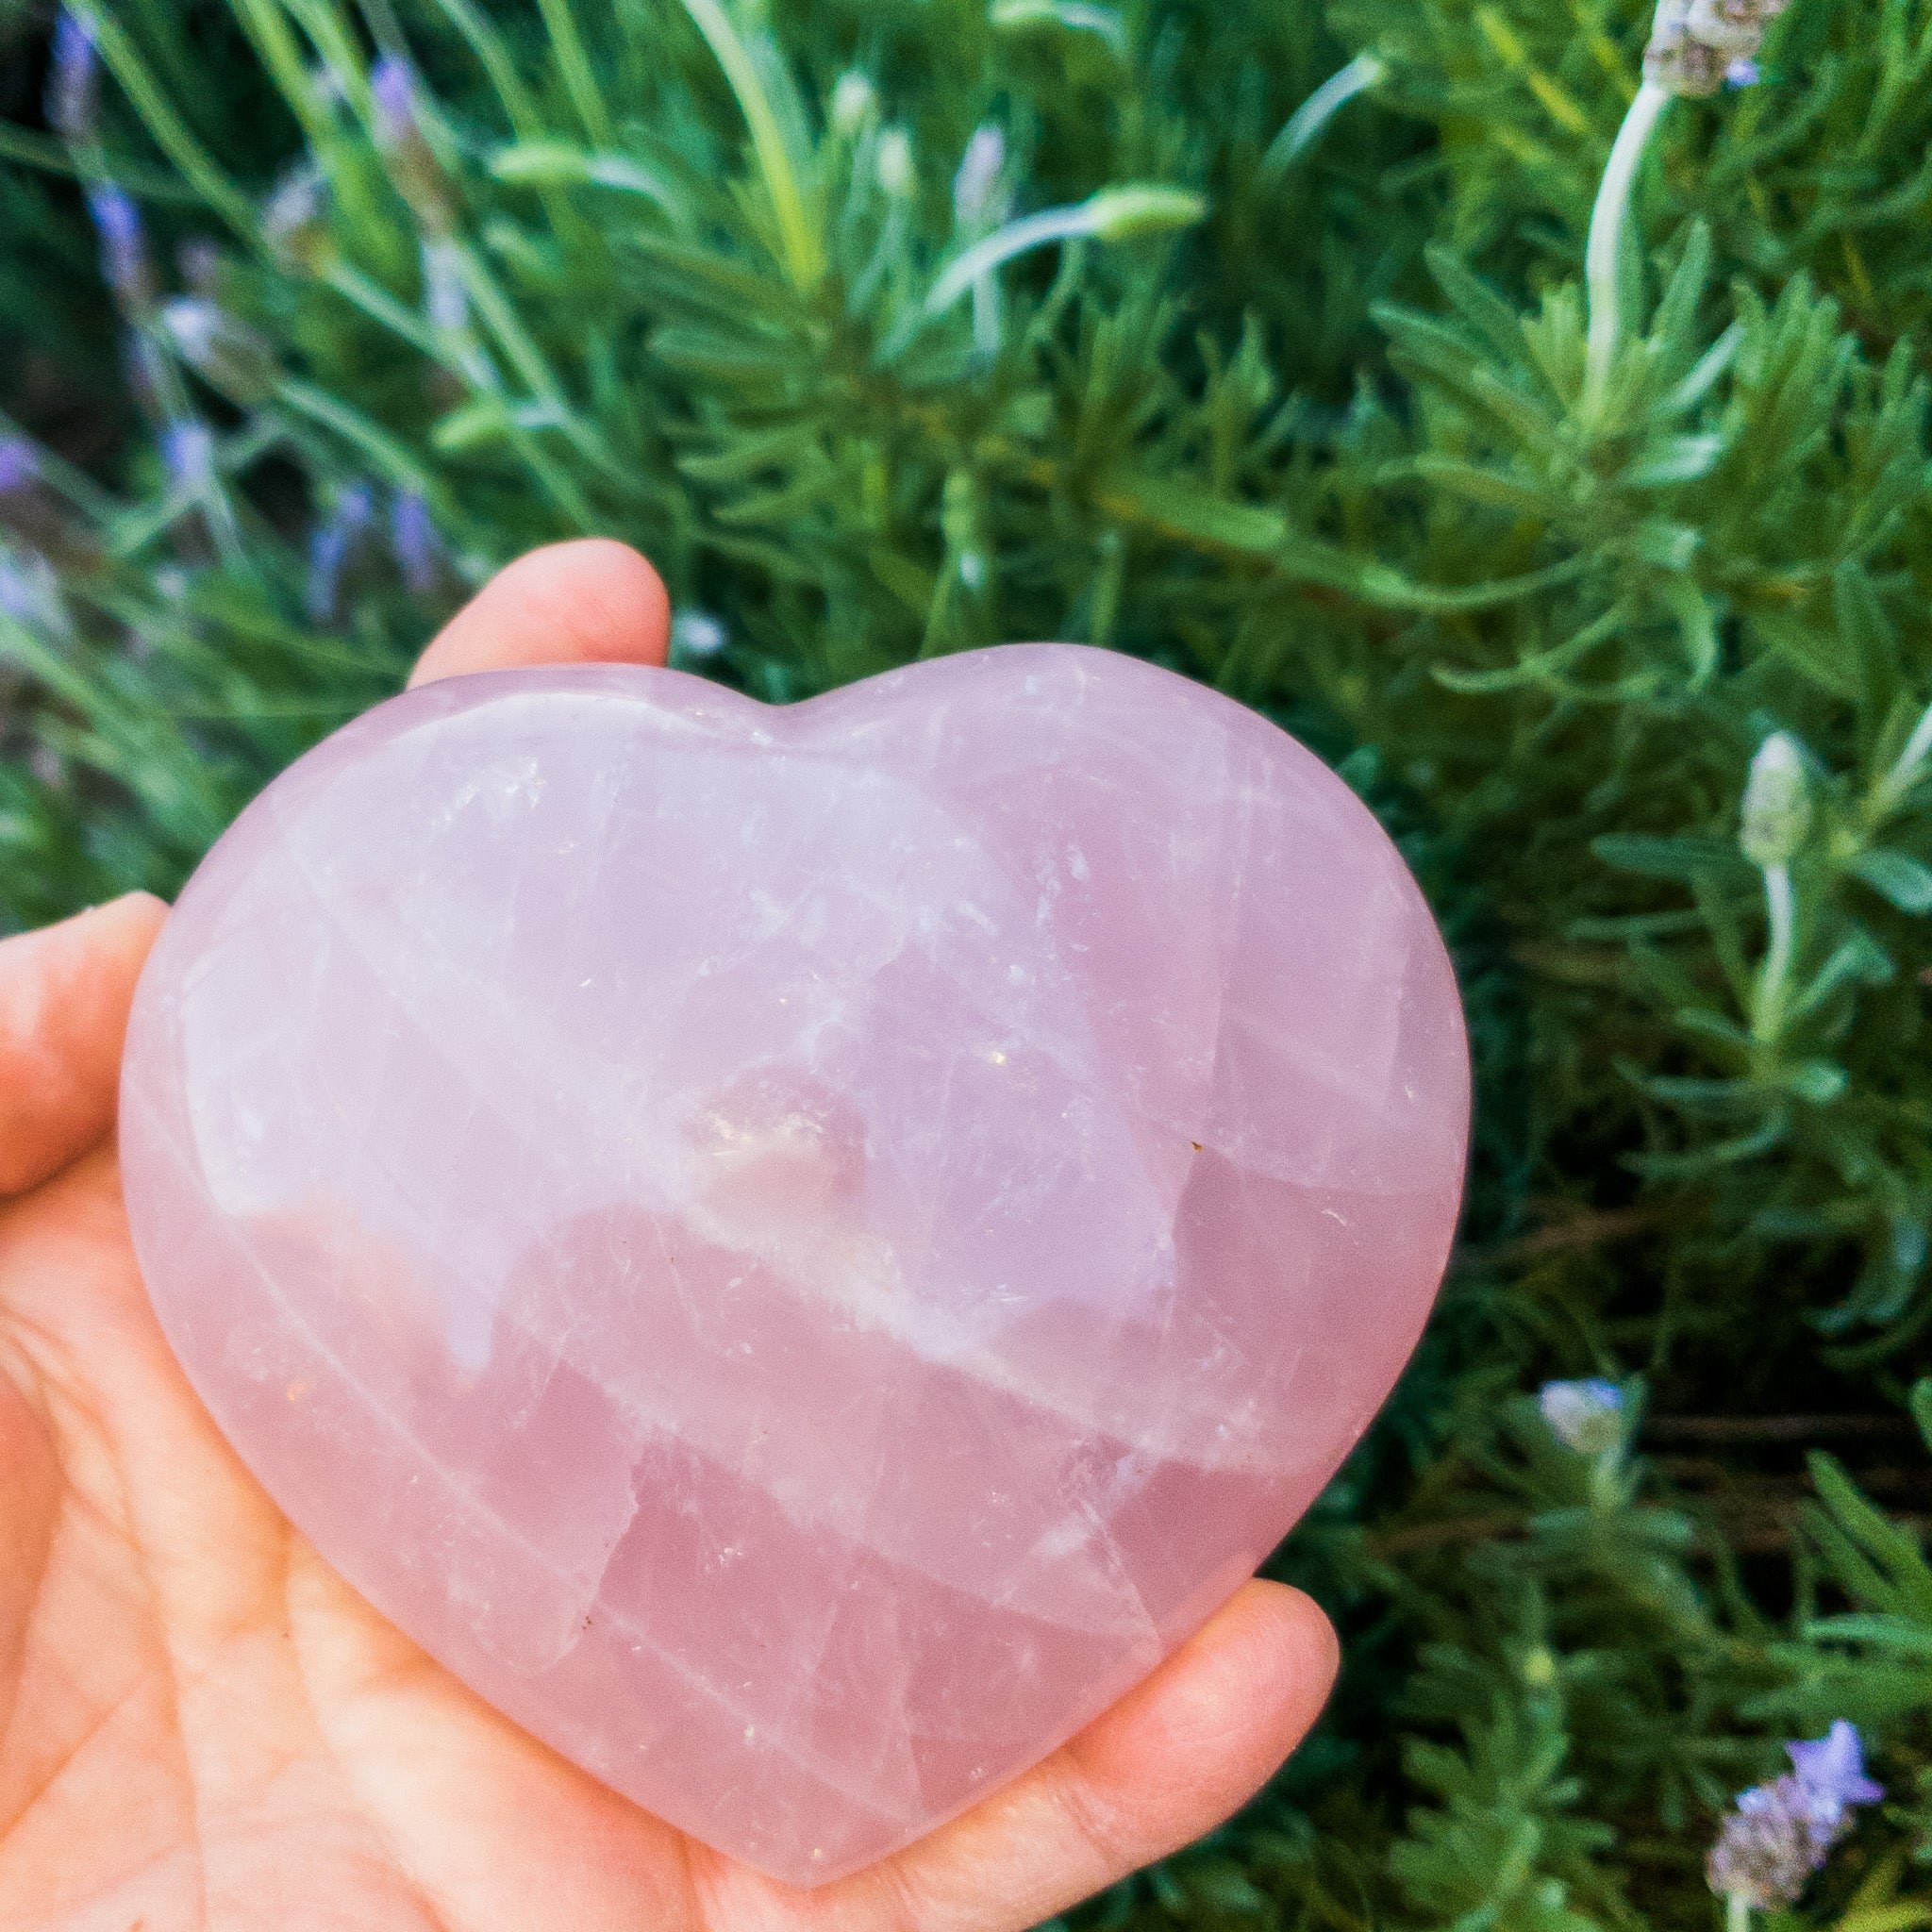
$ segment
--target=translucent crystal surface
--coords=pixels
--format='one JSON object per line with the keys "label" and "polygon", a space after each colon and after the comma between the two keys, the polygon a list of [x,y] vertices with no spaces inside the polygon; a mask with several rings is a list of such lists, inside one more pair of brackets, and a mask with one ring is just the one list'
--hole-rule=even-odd
{"label": "translucent crystal surface", "polygon": [[1039,1758],[1127,1688],[1238,1586],[1303,1509],[1370,1418],[1416,1338],[1447,1255],[1467,1135],[1466,1050],[1451,966],[1413,879],[1368,812],[1317,759],[1267,722],[1187,681],[1119,656],[1043,644],[944,658],[777,711],[679,674],[622,666],[490,674],[430,686],[381,707],[301,760],[245,813],[190,883],[140,985],[121,1121],[128,1202],[142,1268],[169,1339],[221,1426],[294,1521],[352,1583],[481,1694],[599,1777],[707,1841],[802,1884],[825,1880],[897,1847]]}

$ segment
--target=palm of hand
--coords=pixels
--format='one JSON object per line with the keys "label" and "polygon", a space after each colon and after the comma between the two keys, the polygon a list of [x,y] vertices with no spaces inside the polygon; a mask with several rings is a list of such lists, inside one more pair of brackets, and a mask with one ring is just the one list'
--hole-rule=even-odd
{"label": "palm of hand", "polygon": [[[1333,1638],[1312,1604],[1277,1585],[1251,1584],[1143,1687],[1033,1772],[892,1860],[817,1891],[800,1893],[724,1859],[627,1804],[497,1716],[340,1581],[246,1473],[184,1380],[153,1317],[125,1231],[112,1137],[113,1083],[132,984],[163,910],[136,897],[0,947],[0,1925],[111,1932],[322,1927],[394,1932],[827,1927],[1020,1928],[1210,1826],[1250,1792],[1314,1717],[1333,1671]],[[538,553],[497,578],[429,650],[418,677],[541,658],[662,659],[665,618],[661,586],[634,552],[591,542]]]}

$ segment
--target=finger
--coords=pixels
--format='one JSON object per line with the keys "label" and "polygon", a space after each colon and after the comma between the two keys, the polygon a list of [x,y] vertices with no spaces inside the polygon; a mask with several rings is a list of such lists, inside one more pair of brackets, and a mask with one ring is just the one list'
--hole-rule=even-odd
{"label": "finger", "polygon": [[[1310,1598],[1278,1583],[1251,1581],[1151,1676],[1054,1756],[989,1801],[901,1855],[885,1875],[911,1907],[906,1917],[923,1932],[982,1932],[990,1925],[1027,1927],[1195,1839],[1228,1817],[1272,1775],[1317,1718],[1339,1668],[1339,1646],[1327,1619]],[[998,1899],[987,1898],[988,1874],[997,1874]]]}
{"label": "finger", "polygon": [[670,619],[669,599],[658,572],[638,551],[609,539],[587,539],[549,545],[527,554],[499,572],[427,646],[408,681],[413,686],[471,672],[539,665],[598,662],[664,663],[667,655]]}
{"label": "finger", "polygon": [[20,1192],[51,1175],[101,1140],[112,1126],[122,1048],[136,979],[168,908],[149,893],[133,893],[47,928],[0,941],[0,1195]]}
{"label": "finger", "polygon": [[1278,1583],[1249,1582],[1147,1679],[1057,1753],[975,1807],[884,1863],[816,1891],[793,1892],[694,1847],[692,1868],[712,1932],[809,1927],[822,1932],[873,1932],[873,1928],[915,1926],[924,1932],[1020,1932],[1218,1825],[1259,1788],[1313,1724],[1335,1676],[1340,1655],[1332,1627],[1311,1599]]}

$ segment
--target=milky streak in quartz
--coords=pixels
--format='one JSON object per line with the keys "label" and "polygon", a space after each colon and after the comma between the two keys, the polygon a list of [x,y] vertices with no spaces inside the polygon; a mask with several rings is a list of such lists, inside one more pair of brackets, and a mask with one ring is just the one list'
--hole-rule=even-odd
{"label": "milky streak in quartz", "polygon": [[190,883],[141,983],[125,1067],[122,1134],[128,1202],[142,1268],[169,1338],[217,1421],[296,1524],[359,1591],[492,1703],[639,1804],[776,1875],[819,1883],[894,1849],[1039,1758],[1144,1674],[1252,1571],[1355,1441],[1411,1347],[1445,1261],[1468,1127],[1466,1050],[1451,967],[1416,886],[1370,814],[1318,760],[1265,721],[1200,687],[1122,656],[1042,644],[923,663],[781,712],[669,671],[607,667],[476,675],[408,693],[338,734],[267,790]]}

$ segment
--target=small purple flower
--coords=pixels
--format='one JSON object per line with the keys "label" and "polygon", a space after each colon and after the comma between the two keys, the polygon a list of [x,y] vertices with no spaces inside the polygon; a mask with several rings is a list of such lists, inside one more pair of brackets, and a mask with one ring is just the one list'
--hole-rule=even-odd
{"label": "small purple flower", "polygon": [[436,585],[441,544],[426,500],[420,491],[403,491],[395,496],[391,516],[391,545],[408,590],[415,595],[426,595]]}
{"label": "small purple flower", "polygon": [[152,298],[153,285],[142,219],[135,202],[113,182],[98,182],[87,189],[87,202],[101,240],[103,272],[111,290],[125,302],[140,305]]}
{"label": "small purple flower", "polygon": [[164,463],[176,487],[188,494],[199,494],[207,491],[212,481],[214,441],[208,426],[194,418],[182,418],[169,424],[162,432],[161,445]]}
{"label": "small purple flower", "polygon": [[371,75],[371,91],[375,112],[376,140],[386,146],[397,147],[418,133],[415,74],[408,62],[395,56],[385,56],[377,61]]}
{"label": "small purple flower", "polygon": [[1850,1722],[1840,1719],[1833,1723],[1823,1740],[1790,1742],[1786,1746],[1794,1767],[1793,1774],[1810,1796],[1816,1814],[1824,1822],[1835,1824],[1848,1807],[1879,1802],[1884,1796],[1883,1788],[1864,1774],[1861,1735]]}
{"label": "small purple flower", "polygon": [[28,488],[39,475],[39,457],[34,445],[24,437],[10,436],[0,440],[0,495],[8,495]]}
{"label": "small purple flower", "polygon": [[1864,1774],[1860,1736],[1850,1723],[1839,1719],[1822,1740],[1787,1744],[1795,1770],[1767,1784],[1740,1793],[1735,1809],[1725,1819],[1707,1862],[1707,1879],[1713,1892],[1760,1909],[1795,1903],[1807,1878],[1824,1865],[1832,1847],[1851,1829],[1850,1808],[1881,1800],[1884,1789]]}
{"label": "small purple flower", "polygon": [[1740,58],[1730,62],[1724,73],[1725,85],[1733,89],[1741,89],[1756,85],[1761,80],[1761,71],[1757,62],[1752,59]]}
{"label": "small purple flower", "polygon": [[356,483],[343,491],[332,513],[311,535],[306,602],[310,620],[319,625],[330,623],[336,617],[341,576],[356,542],[374,518],[374,498],[368,487]]}
{"label": "small purple flower", "polygon": [[92,141],[97,134],[99,69],[93,24],[72,11],[63,8],[57,22],[45,103],[47,121],[70,141]]}
{"label": "small purple flower", "polygon": [[447,234],[454,221],[449,181],[426,135],[415,72],[405,59],[387,56],[378,61],[371,75],[375,140],[387,159],[393,183],[424,226],[434,233]]}
{"label": "small purple flower", "polygon": [[1594,1455],[1616,1447],[1623,1438],[1623,1391],[1614,1384],[1599,1377],[1573,1381],[1554,1380],[1543,1385],[1539,1394],[1539,1407],[1553,1436],[1565,1446],[1581,1454]]}

